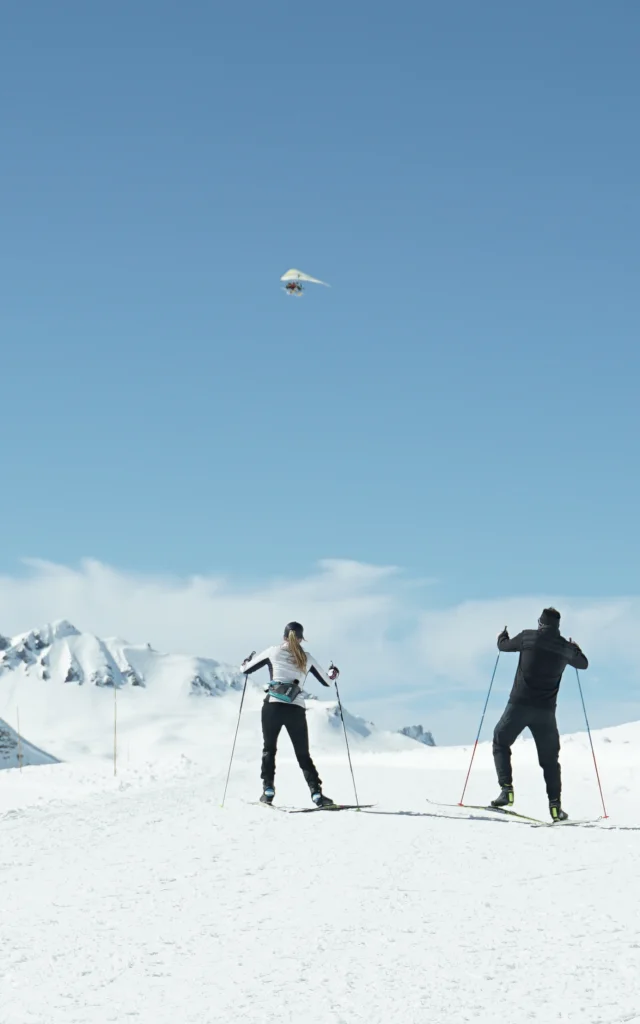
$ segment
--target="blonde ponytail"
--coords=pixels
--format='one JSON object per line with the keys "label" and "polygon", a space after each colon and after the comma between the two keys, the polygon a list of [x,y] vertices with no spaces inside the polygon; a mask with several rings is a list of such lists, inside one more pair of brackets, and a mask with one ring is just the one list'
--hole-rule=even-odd
{"label": "blonde ponytail", "polygon": [[305,652],[302,647],[296,634],[293,630],[290,630],[287,637],[287,641],[291,655],[296,666],[301,672],[306,673],[307,669],[307,657]]}

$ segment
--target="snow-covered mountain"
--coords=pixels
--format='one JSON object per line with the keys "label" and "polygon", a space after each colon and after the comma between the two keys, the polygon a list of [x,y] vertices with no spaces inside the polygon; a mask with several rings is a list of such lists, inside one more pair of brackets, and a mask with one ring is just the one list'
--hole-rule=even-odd
{"label": "snow-covered mountain", "polygon": [[436,744],[432,733],[424,729],[422,725],[411,725],[398,730],[400,734],[415,740],[427,746],[436,746]]}
{"label": "snow-covered mountain", "polygon": [[92,634],[82,633],[66,620],[61,620],[11,639],[0,636],[0,676],[4,671],[24,668],[31,677],[81,685],[87,684],[105,687],[146,686],[149,679],[157,680],[158,674],[167,671],[178,681],[184,692],[212,694],[221,694],[234,687],[242,688],[242,676],[238,671],[210,659],[166,656],[156,651],[149,645],[136,646],[115,638],[102,640]]}
{"label": "snow-covered mountain", "polygon": [[0,719],[0,769],[57,763],[57,759],[22,738],[21,734],[5,722]]}
{"label": "snow-covered mountain", "polygon": [[[53,760],[75,760],[86,757],[113,757],[115,730],[120,757],[129,761],[181,754],[200,759],[209,756],[213,744],[226,746],[235,726],[244,679],[240,669],[206,658],[161,653],[148,645],[135,645],[116,638],[103,639],[80,630],[64,619],[12,638],[0,637],[0,765],[37,764]],[[371,751],[410,750],[415,744],[401,735],[383,731],[344,708],[345,723],[352,741]],[[309,700],[309,722],[313,740],[327,746],[345,743],[337,702],[317,699]],[[260,747],[260,712],[264,694],[264,678],[252,677],[247,688],[239,746],[253,752]],[[20,751],[18,740],[18,717],[23,744]]]}

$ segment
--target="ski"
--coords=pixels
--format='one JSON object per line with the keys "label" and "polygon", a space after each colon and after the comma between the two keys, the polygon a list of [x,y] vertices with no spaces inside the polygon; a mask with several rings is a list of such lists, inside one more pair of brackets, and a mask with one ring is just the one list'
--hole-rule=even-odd
{"label": "ski", "polygon": [[546,821],[522,814],[506,808],[496,808],[491,806],[450,804],[440,804],[428,799],[426,801],[436,806],[443,806],[494,812],[518,819],[524,822],[528,822],[534,827],[575,826],[595,826],[603,818],[589,819],[569,819],[558,821]]}
{"label": "ski", "polygon": [[471,805],[463,805],[466,807],[471,807],[471,809],[479,809],[505,815],[511,817],[524,821],[541,825],[548,824],[539,819],[505,808],[498,808],[490,806],[474,807]]}
{"label": "ski", "polygon": [[325,811],[358,810],[375,807],[375,804],[365,805],[337,804],[327,805],[320,807],[316,807],[294,808],[272,804],[263,803],[259,801],[254,801],[253,804],[258,806],[267,807],[281,812],[290,814],[301,813],[311,813]]}
{"label": "ski", "polygon": [[309,813],[326,811],[357,810],[365,809],[374,807],[374,804],[367,805],[335,804],[318,807],[294,808],[291,809],[278,807],[277,809],[285,811],[287,813]]}
{"label": "ski", "polygon": [[596,827],[598,823],[603,818],[597,818],[595,819],[579,819],[575,820],[571,819],[557,821],[541,822],[532,827],[544,827],[553,828],[557,826],[579,826]]}
{"label": "ski", "polygon": [[548,823],[537,818],[522,814],[506,808],[500,808],[484,805],[470,805],[462,804],[440,803],[427,799],[428,802],[436,806],[459,808],[466,810],[477,810],[491,812],[503,815],[539,825],[555,824],[555,822]]}

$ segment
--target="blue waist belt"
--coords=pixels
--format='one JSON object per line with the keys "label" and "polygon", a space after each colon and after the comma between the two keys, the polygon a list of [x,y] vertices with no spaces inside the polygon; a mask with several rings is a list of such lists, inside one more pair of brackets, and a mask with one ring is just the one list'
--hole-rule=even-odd
{"label": "blue waist belt", "polygon": [[292,683],[286,683],[272,682],[269,687],[268,692],[269,697],[292,704],[302,691],[300,687],[296,682]]}

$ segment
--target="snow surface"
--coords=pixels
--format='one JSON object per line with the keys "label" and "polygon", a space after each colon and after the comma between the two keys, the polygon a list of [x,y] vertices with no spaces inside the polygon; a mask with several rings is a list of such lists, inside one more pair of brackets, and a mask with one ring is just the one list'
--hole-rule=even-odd
{"label": "snow surface", "polygon": [[[249,691],[225,808],[220,804],[241,694],[230,684],[221,698],[164,696],[167,706],[143,727],[138,706],[147,693],[140,684],[117,690],[118,710],[131,703],[131,757],[122,754],[116,778],[98,725],[109,726],[115,687],[59,683],[53,692],[66,695],[57,721],[58,753],[80,752],[76,761],[0,772],[0,870],[4,884],[0,934],[0,1018],[3,1024],[281,1024],[489,1024],[568,1021],[603,1024],[640,1020],[640,917],[637,906],[640,865],[640,722],[603,731],[594,736],[610,817],[591,826],[537,828],[482,812],[431,805],[426,797],[457,803],[472,748],[428,747],[394,734],[351,735],[352,755],[360,801],[377,803],[373,811],[289,815],[251,803],[259,796],[259,690]],[[340,722],[315,701],[309,711],[312,748],[328,794],[341,801],[354,797]],[[601,811],[587,737],[581,734],[563,738],[564,803],[575,818],[597,818]],[[532,739],[522,739],[514,749],[517,809],[547,817],[544,789]],[[54,731],[49,714],[37,714],[49,681],[32,675],[24,663],[0,676],[0,690],[18,687],[21,714],[34,721],[34,740]],[[308,792],[285,737],[278,757],[277,802],[308,807]],[[488,742],[479,747],[467,799],[482,804],[497,791]],[[72,634],[59,638],[86,668]],[[149,657],[138,647],[141,676],[148,670]],[[183,703],[199,710],[178,714]],[[78,709],[67,723],[73,697]]]}

